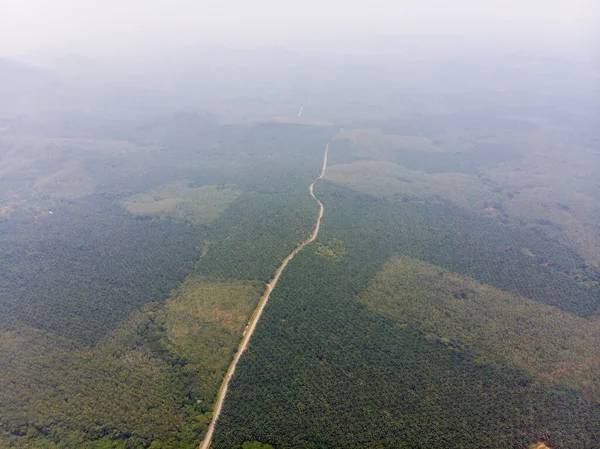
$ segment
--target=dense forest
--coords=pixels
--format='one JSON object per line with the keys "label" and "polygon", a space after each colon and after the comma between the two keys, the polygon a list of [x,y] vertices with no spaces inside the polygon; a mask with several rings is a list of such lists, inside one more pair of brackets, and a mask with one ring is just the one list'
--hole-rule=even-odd
{"label": "dense forest", "polygon": [[[600,407],[583,389],[540,382],[521,365],[488,361],[482,348],[465,337],[460,316],[446,319],[452,333],[437,325],[426,326],[424,320],[408,320],[400,308],[394,315],[365,308],[372,300],[360,297],[370,286],[378,270],[394,254],[410,255],[499,288],[552,304],[579,315],[586,316],[596,311],[598,295],[555,268],[540,265],[520,251],[522,242],[556,259],[559,266],[565,249],[535,235],[491,222],[448,206],[413,202],[392,203],[322,182],[317,190],[328,210],[321,238],[293,261],[279,285],[236,375],[217,430],[216,447],[231,447],[251,438],[278,447],[301,448],[352,447],[457,447],[466,448],[503,447],[520,448],[541,440],[557,448],[592,448],[599,431]],[[411,294],[412,285],[391,287],[395,295]],[[549,350],[562,350],[559,340]],[[440,291],[432,287],[434,299]],[[559,298],[571,298],[571,302],[561,302]],[[334,247],[324,253],[323,246]]]}
{"label": "dense forest", "polygon": [[[92,150],[90,141],[61,140],[63,151],[76,155],[79,164],[64,171],[65,155],[59,152],[41,167],[32,156],[30,172],[53,182],[32,183],[17,175],[4,194],[10,205],[9,215],[0,221],[0,255],[3,269],[0,273],[0,410],[0,445],[19,447],[160,448],[191,448],[197,446],[210,421],[216,393],[254,307],[281,260],[311,231],[317,209],[308,194],[308,185],[318,172],[329,132],[328,128],[278,124],[245,127],[219,126],[209,118],[191,114],[166,121],[160,129],[124,129],[132,143],[106,142],[102,151]],[[2,142],[6,164],[12,164],[19,150],[34,155],[40,149],[17,137]],[[64,194],[83,183],[87,186],[77,195]],[[153,175],[157,163],[161,165],[161,174]],[[195,132],[190,132],[189,123],[199,125]],[[275,168],[277,176],[266,176]],[[134,147],[142,143],[154,147]]]}
{"label": "dense forest", "polygon": [[575,51],[557,58],[515,52],[460,50],[388,42],[381,53],[308,58],[275,48],[247,53],[221,50],[203,57],[173,54],[156,66],[127,67],[127,81],[118,82],[94,66],[66,77],[42,69],[0,60],[0,137],[0,447],[31,449],[197,449],[212,422],[216,397],[250,319],[282,261],[312,232],[319,209],[308,188],[321,171],[326,144],[329,156],[325,177],[315,183],[314,193],[325,206],[318,238],[295,256],[281,276],[232,379],[211,447],[224,449],[429,448],[592,449],[600,446],[600,163],[596,66]]}
{"label": "dense forest", "polygon": [[8,221],[0,238],[2,248],[1,257],[4,268],[0,273],[1,321],[5,321],[15,318],[29,325],[89,344],[98,341],[109,329],[114,329],[121,320],[146,302],[163,299],[182,281],[192,268],[197,256],[195,248],[203,242],[199,230],[181,224],[162,221],[137,220],[101,198],[88,198],[83,201],[55,208],[50,218],[23,224],[20,220]]}

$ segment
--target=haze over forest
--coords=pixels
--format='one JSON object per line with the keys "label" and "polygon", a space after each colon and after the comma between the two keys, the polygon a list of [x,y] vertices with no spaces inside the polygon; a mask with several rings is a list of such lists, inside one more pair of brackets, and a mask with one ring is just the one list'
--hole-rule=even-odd
{"label": "haze over forest", "polygon": [[600,6],[593,0],[321,1],[145,1],[5,0],[0,6],[0,448],[185,449],[449,448],[586,449],[600,447],[600,18]]}

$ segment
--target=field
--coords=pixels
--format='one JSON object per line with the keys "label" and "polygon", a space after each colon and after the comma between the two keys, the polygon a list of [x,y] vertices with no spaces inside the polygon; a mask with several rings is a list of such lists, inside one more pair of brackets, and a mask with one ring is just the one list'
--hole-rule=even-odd
{"label": "field", "polygon": [[488,125],[486,136],[466,135],[461,142],[454,133],[446,132],[434,135],[429,138],[378,133],[368,129],[348,131],[339,136],[336,143],[340,149],[326,178],[371,194],[388,198],[405,197],[434,201],[446,201],[473,212],[497,220],[517,220],[524,226],[536,229],[575,248],[590,266],[598,267],[600,259],[599,221],[597,193],[600,189],[596,174],[600,168],[600,159],[584,145],[565,144],[567,131],[555,128],[541,121],[506,118],[504,124],[527,124],[526,129],[504,129],[495,127],[493,122]]}
{"label": "field", "polygon": [[[327,172],[313,190],[325,208],[318,238],[295,256],[279,280],[230,383],[211,447],[218,449],[438,448],[473,449],[593,449],[600,443],[600,141],[598,134],[597,76],[592,60],[570,54],[552,55],[441,46],[435,51],[433,41],[385,44],[380,53],[309,58],[278,50],[219,54],[154,73],[126,82],[61,80],[19,65],[15,84],[0,99],[0,447],[36,449],[191,449],[199,446],[211,422],[215,398],[255,307],[283,259],[312,232],[318,208],[307,187],[320,173],[324,148],[329,143]],[[0,75],[11,66],[0,60]]]}
{"label": "field", "polygon": [[262,292],[262,285],[257,282],[221,282],[190,276],[185,282],[178,293],[163,304],[150,303],[134,313],[117,329],[109,333],[92,347],[80,345],[46,332],[14,323],[2,330],[0,351],[3,419],[2,442],[11,447],[49,447],[53,441],[80,447],[103,447],[111,441],[125,440],[125,447],[167,442],[170,447],[196,447],[200,431],[205,430],[210,419],[212,402],[224,373],[241,337],[241,333]]}
{"label": "field", "polygon": [[[445,70],[443,80],[429,70],[421,81],[409,78],[410,88],[395,85],[400,102],[378,97],[379,89],[368,90],[376,107],[349,108],[339,115],[346,124],[330,145],[328,172],[315,190],[326,206],[320,238],[293,261],[274,294],[234,380],[214,439],[217,448],[238,447],[252,439],[279,448],[433,447],[480,448],[591,448],[598,444],[600,413],[598,398],[598,350],[600,303],[598,153],[583,112],[588,107],[577,88],[557,77],[555,82],[574,96],[550,97],[530,81],[538,76],[525,70],[511,79],[507,71],[502,79],[488,76],[455,78]],[[508,81],[515,84],[501,91],[496,85]],[[398,80],[412,76],[398,70]]]}
{"label": "field", "polygon": [[216,186],[190,187],[180,182],[161,186],[156,189],[129,197],[122,202],[123,206],[134,215],[151,217],[155,216],[171,218],[201,224],[215,220],[223,210],[240,196],[241,191],[228,188],[220,188]]}
{"label": "field", "polygon": [[[1,141],[3,179],[0,255],[4,268],[0,274],[0,388],[0,446],[16,447],[161,448],[191,448],[197,446],[210,421],[214,399],[249,318],[278,264],[311,230],[317,207],[308,195],[308,185],[319,169],[328,129],[303,125],[263,124],[247,127],[223,126],[192,117],[203,137],[197,141],[188,131],[183,141],[178,127],[187,120],[181,117],[160,129],[128,130],[128,140],[102,141],[72,137],[36,139],[14,135]],[[219,136],[220,154],[216,156],[206,130]],[[267,176],[269,165],[277,169],[278,176]]]}
{"label": "field", "polygon": [[511,366],[527,373],[543,382],[583,391],[588,395],[598,397],[600,357],[598,340],[600,336],[600,324],[597,319],[587,320],[514,294],[508,293],[411,258],[401,258],[395,257],[386,264],[366,291],[361,295],[360,300],[374,310],[393,318],[402,325],[416,326],[422,329],[432,338],[454,349],[454,345],[471,347],[479,356],[476,362],[500,366]]}
{"label": "field", "polygon": [[[467,448],[524,447],[542,440],[558,448],[591,447],[598,430],[600,408],[594,397],[597,353],[587,344],[597,338],[597,324],[575,315],[588,315],[596,295],[556,269],[541,265],[519,250],[518,239],[534,239],[525,232],[444,206],[415,202],[393,203],[323,183],[318,185],[317,194],[324,199],[326,214],[321,238],[296,257],[275,291],[246,356],[242,360],[217,430],[216,447],[233,447],[251,438],[281,448],[370,447],[436,447],[440,444]],[[541,289],[571,297],[573,302],[559,304],[563,310],[542,304],[551,300]],[[537,340],[516,350],[513,345],[532,336],[540,338],[557,333],[542,344]],[[345,250],[337,258],[322,250],[332,241]],[[447,304],[438,318],[427,313],[439,304]],[[487,306],[503,310],[494,320],[485,311]],[[409,315],[410,297],[423,312]],[[395,272],[417,271],[413,278],[399,277]],[[457,301],[469,301],[469,294],[473,305],[451,308]],[[436,275],[443,278],[435,284],[429,277]],[[524,299],[537,292],[539,300]],[[545,280],[532,286],[531,279]],[[444,295],[449,290],[453,303]],[[404,258],[388,260],[396,254]]]}

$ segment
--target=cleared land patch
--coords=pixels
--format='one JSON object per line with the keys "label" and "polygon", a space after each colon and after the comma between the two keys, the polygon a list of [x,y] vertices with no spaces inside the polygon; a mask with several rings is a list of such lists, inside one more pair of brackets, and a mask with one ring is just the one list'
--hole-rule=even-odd
{"label": "cleared land patch", "polygon": [[[150,304],[137,311],[116,330],[107,335],[92,348],[79,345],[49,333],[14,323],[0,330],[0,406],[3,411],[0,427],[0,446],[15,447],[43,447],[78,436],[82,448],[85,441],[102,439],[105,435],[130,440],[132,447],[146,447],[154,441],[160,441],[174,448],[195,447],[210,419],[212,404],[221,380],[242,335],[244,327],[264,288],[260,282],[223,282],[192,276],[186,280],[178,293],[173,295],[164,305]],[[61,427],[48,434],[47,429],[59,422]]]}
{"label": "cleared land patch", "polygon": [[324,242],[318,242],[316,245],[315,255],[323,257],[330,259],[338,260],[343,258],[348,253],[344,245],[344,242],[338,239],[333,238],[328,240]]}
{"label": "cleared land patch", "polygon": [[477,363],[490,363],[498,366],[507,365],[521,369],[547,382],[573,388],[600,395],[600,322],[596,319],[588,320],[520,296],[483,284],[432,265],[407,257],[393,257],[384,267],[367,291],[360,296],[362,302],[406,325],[416,325],[429,333],[431,338],[445,345],[451,350],[459,350],[465,346],[474,348],[479,357]]}
{"label": "cleared land patch", "polygon": [[191,187],[182,181],[161,186],[144,193],[134,195],[122,201],[122,205],[133,214],[143,216],[162,216],[191,222],[197,224],[207,223],[216,219],[223,210],[240,196],[242,192],[236,189],[213,186]]}
{"label": "cleared land patch", "polygon": [[164,308],[156,313],[157,332],[176,356],[190,362],[185,366],[186,376],[197,380],[198,384],[189,387],[199,390],[203,410],[212,410],[212,403],[225,373],[242,336],[245,327],[264,289],[264,285],[256,281],[241,281],[229,282],[210,280],[200,277],[194,276],[187,279],[177,296],[167,301]]}
{"label": "cleared land patch", "polygon": [[479,211],[491,207],[503,198],[502,194],[494,191],[493,187],[473,175],[455,172],[449,173],[427,173],[420,171],[410,170],[397,163],[381,160],[370,160],[336,165],[329,170],[326,179],[356,190],[376,196],[381,196],[392,199],[400,197],[425,200],[442,200],[451,202],[468,210]]}
{"label": "cleared land patch", "polygon": [[[590,267],[600,267],[600,207],[598,202],[600,158],[593,156],[593,150],[568,139],[564,132],[535,120],[535,126],[518,129],[505,130],[491,128],[485,133],[446,132],[438,136],[384,134],[376,129],[345,130],[335,141],[331,168],[326,179],[377,196],[448,201],[470,211],[498,220],[514,219],[576,249]],[[590,273],[581,276],[583,281],[598,282]]]}

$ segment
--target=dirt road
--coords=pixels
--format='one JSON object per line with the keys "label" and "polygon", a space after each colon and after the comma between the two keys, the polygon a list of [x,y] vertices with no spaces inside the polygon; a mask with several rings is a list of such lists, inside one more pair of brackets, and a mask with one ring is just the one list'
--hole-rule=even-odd
{"label": "dirt road", "polygon": [[243,353],[246,349],[269,298],[287,265],[303,248],[315,240],[318,235],[324,211],[324,205],[314,194],[314,186],[316,181],[324,177],[326,171],[329,146],[329,142],[326,146],[322,168],[319,176],[310,184],[309,189],[311,197],[316,200],[319,206],[319,211],[313,231],[309,237],[298,245],[283,261],[277,270],[271,282],[267,284],[267,288],[251,318],[244,332],[243,338],[233,359],[230,365],[217,396],[216,404],[214,408],[212,420],[206,435],[198,449],[208,449],[212,441],[212,438],[217,421],[220,415],[225,398],[227,393],[230,380],[233,376],[238,363]]}

